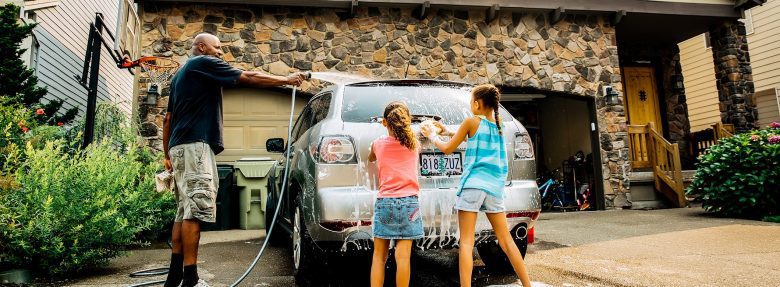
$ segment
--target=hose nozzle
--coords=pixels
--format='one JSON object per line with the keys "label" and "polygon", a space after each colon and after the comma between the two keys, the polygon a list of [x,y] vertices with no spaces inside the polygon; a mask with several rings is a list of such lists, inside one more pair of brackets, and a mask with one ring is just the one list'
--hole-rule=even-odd
{"label": "hose nozzle", "polygon": [[304,71],[303,76],[305,80],[310,80],[311,78],[311,72],[305,72]]}

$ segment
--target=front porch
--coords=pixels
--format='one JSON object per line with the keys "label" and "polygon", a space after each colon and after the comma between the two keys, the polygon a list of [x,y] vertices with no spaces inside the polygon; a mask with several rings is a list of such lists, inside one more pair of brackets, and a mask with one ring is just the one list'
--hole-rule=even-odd
{"label": "front porch", "polygon": [[[629,153],[630,171],[626,181],[627,189],[624,207],[636,208],[682,207],[688,205],[684,189],[692,181],[698,156],[707,152],[707,148],[717,143],[719,139],[730,136],[735,132],[747,131],[755,127],[755,109],[748,100],[754,92],[750,64],[750,60],[744,26],[738,19],[719,19],[677,20],[675,25],[683,25],[687,28],[672,34],[668,30],[649,32],[640,36],[636,35],[639,30],[628,26],[618,26],[617,30],[624,89],[622,100],[626,116],[626,136]],[[709,32],[720,104],[721,121],[712,123],[712,128],[692,133],[679,54],[678,43],[699,33]]]}

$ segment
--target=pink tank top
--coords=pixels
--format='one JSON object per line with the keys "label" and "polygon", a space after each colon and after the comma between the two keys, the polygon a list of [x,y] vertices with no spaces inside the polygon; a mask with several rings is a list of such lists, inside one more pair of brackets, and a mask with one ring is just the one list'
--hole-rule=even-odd
{"label": "pink tank top", "polygon": [[417,176],[419,167],[418,163],[419,157],[417,150],[412,151],[402,145],[397,139],[387,136],[379,138],[372,143],[372,149],[376,156],[379,176],[379,187],[378,198],[393,198],[419,195],[419,185]]}

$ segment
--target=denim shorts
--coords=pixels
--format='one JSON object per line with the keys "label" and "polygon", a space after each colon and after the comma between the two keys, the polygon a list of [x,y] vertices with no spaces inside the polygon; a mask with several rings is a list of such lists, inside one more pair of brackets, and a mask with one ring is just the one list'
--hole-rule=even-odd
{"label": "denim shorts", "polygon": [[461,211],[495,213],[505,212],[504,202],[503,198],[499,198],[488,194],[484,191],[480,189],[464,188],[459,195],[454,208]]}
{"label": "denim shorts", "polygon": [[385,239],[418,239],[423,237],[422,217],[420,213],[419,202],[417,196],[407,196],[409,197],[391,198],[377,198],[374,209],[373,232],[374,237]]}

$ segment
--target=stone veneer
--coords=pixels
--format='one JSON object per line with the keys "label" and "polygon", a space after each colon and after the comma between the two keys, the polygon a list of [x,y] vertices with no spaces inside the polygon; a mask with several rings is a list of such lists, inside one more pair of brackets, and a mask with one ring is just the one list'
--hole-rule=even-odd
{"label": "stone veneer", "polygon": [[666,130],[668,133],[668,140],[672,143],[677,143],[681,158],[681,162],[684,169],[692,169],[694,165],[694,159],[691,153],[689,140],[691,135],[690,128],[690,124],[682,70],[680,62],[680,53],[678,45],[673,45],[669,48],[661,50],[661,70],[660,81],[663,86],[663,95],[665,100],[666,114]]}
{"label": "stone veneer", "polygon": [[[187,59],[193,36],[203,31],[220,36],[226,53],[224,59],[240,69],[259,70],[282,76],[300,70],[346,72],[381,79],[415,78],[460,81],[471,83],[491,83],[508,87],[530,87],[588,97],[596,97],[596,101],[607,206],[612,208],[615,197],[625,198],[627,156],[625,111],[622,105],[606,106],[600,89],[602,84],[609,84],[622,91],[615,31],[601,16],[570,15],[552,26],[544,14],[500,12],[495,20],[485,23],[485,10],[433,10],[422,20],[411,17],[412,9],[360,7],[355,17],[342,19],[337,10],[284,7],[146,3],[142,7],[143,30],[141,37],[142,54],[170,57],[183,63]],[[165,94],[155,106],[144,105],[145,96],[141,90],[139,113],[142,123],[142,132],[149,145],[159,149],[162,121],[167,101]],[[318,83],[301,85],[304,91],[317,92]]]}
{"label": "stone veneer", "polygon": [[710,29],[710,39],[715,67],[715,73],[719,95],[721,118],[722,122],[734,124],[736,132],[744,132],[757,128],[758,111],[755,107],[754,87],[746,34],[744,23],[735,20],[724,22]]}

